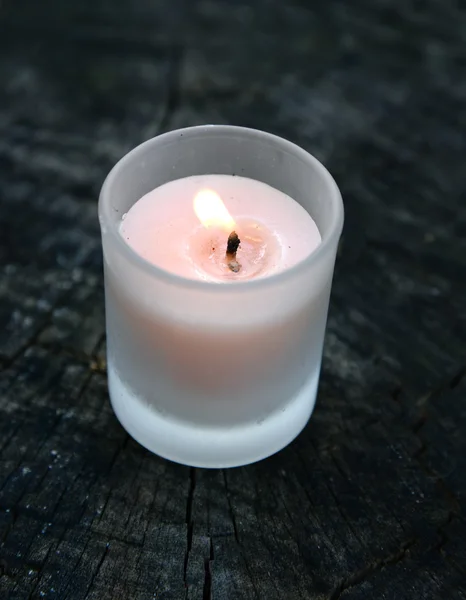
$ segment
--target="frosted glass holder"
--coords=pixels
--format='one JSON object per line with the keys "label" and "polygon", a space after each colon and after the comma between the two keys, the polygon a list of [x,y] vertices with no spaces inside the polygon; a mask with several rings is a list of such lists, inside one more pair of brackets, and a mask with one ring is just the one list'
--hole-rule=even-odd
{"label": "frosted glass holder", "polygon": [[[141,444],[158,455],[185,465],[215,468],[239,466],[263,459],[284,447],[300,433],[313,411],[317,392],[328,306],[337,247],[343,224],[343,205],[337,185],[323,165],[300,147],[268,133],[240,127],[208,125],[173,131],[146,141],[123,157],[108,175],[101,192],[99,204],[105,275],[108,383],[112,406],[123,427]],[[314,218],[323,241],[309,257],[293,267],[269,277],[233,284],[221,284],[182,278],[145,261],[124,240],[119,232],[122,215],[147,192],[172,180],[200,174],[234,174],[259,180],[291,196]]]}

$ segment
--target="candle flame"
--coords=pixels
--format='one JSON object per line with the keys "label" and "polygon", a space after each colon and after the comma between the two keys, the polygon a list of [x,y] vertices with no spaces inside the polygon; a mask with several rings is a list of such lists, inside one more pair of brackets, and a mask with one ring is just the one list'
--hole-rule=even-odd
{"label": "candle flame", "polygon": [[193,203],[194,210],[199,220],[205,228],[219,227],[229,232],[234,231],[235,223],[219,195],[214,191],[210,189],[203,189],[196,194]]}

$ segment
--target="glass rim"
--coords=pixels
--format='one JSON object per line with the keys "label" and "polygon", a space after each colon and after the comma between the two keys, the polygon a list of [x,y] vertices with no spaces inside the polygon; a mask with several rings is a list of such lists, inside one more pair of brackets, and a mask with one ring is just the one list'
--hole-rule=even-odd
{"label": "glass rim", "polygon": [[[341,193],[333,177],[324,165],[311,154],[296,144],[276,135],[256,129],[239,126],[207,124],[177,129],[166,132],[149,139],[135,147],[123,156],[112,168],[105,179],[101,189],[98,205],[99,222],[107,226],[107,232],[115,242],[117,250],[125,256],[131,264],[152,276],[172,284],[193,289],[221,293],[262,288],[285,282],[313,267],[329,250],[332,246],[337,244],[342,231],[344,218],[344,208]],[[327,187],[329,200],[333,206],[331,221],[324,235],[319,229],[322,239],[318,247],[306,258],[289,268],[266,277],[226,284],[216,282],[192,279],[175,274],[152,263],[138,254],[133,248],[126,243],[110,217],[112,187],[122,167],[149,148],[165,141],[173,141],[180,136],[197,132],[209,135],[211,131],[217,134],[239,134],[245,136],[258,136],[280,146],[312,166],[321,176]]]}

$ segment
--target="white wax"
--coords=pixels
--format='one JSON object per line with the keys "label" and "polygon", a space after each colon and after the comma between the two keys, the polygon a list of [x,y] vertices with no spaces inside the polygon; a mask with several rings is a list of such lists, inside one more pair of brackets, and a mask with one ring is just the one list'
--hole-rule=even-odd
{"label": "white wax", "polygon": [[[243,177],[224,175],[201,175],[172,181],[151,191],[134,204],[122,220],[120,231],[123,237],[136,253],[154,265],[185,278],[234,283],[250,279],[269,276],[289,268],[303,260],[318,247],[322,239],[315,222],[302,206],[285,194],[261,182]],[[243,268],[237,273],[231,273],[224,258],[228,233],[219,229],[205,229],[199,222],[193,208],[193,200],[200,191],[205,189],[212,190],[218,194],[235,222],[235,230],[242,241],[236,257]]]}

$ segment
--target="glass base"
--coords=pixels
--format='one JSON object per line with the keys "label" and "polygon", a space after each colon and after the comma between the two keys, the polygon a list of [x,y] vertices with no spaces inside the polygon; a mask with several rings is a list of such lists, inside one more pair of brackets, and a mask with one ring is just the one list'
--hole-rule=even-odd
{"label": "glass base", "polygon": [[109,392],[114,412],[122,425],[135,440],[152,452],[162,457],[187,466],[210,468],[226,468],[246,465],[263,459],[277,452],[290,443],[301,431],[307,423],[315,405],[320,369],[316,369],[296,396],[291,399],[285,407],[273,413],[261,422],[253,422],[229,428],[225,427],[204,427],[173,419],[155,411],[135,396],[109,364],[108,369]]}

